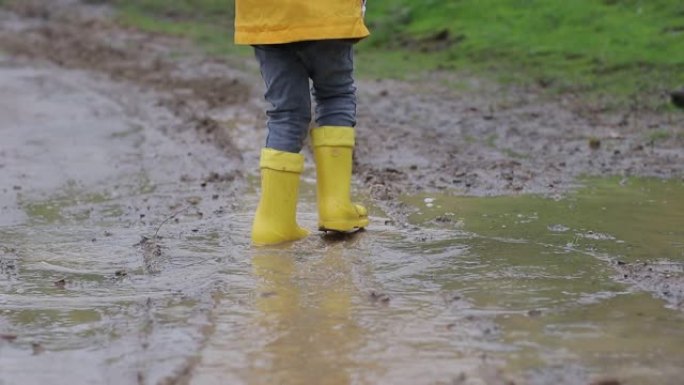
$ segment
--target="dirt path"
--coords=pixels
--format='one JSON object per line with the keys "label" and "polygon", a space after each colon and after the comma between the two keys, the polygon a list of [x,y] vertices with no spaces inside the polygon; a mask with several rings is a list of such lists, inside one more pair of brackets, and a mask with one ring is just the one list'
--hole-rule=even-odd
{"label": "dirt path", "polygon": [[[174,248],[174,239],[184,239],[188,234],[203,233],[211,221],[202,220],[204,213],[214,218],[225,215],[242,183],[223,179],[241,166],[240,159],[224,155],[218,148],[200,144],[196,136],[177,131],[184,123],[164,108],[154,106],[157,98],[132,86],[113,83],[104,76],[0,57],[0,131],[3,139],[0,148],[1,206],[0,255],[1,288],[0,384],[73,383],[98,383],[105,377],[116,383],[157,383],[188,365],[187,349],[197,349],[203,338],[198,324],[206,323],[206,311],[213,306],[211,294],[220,281],[205,270],[193,270],[197,255]],[[159,226],[171,218],[173,233]],[[195,305],[175,315],[185,301]],[[20,329],[18,344],[6,345]]]}
{"label": "dirt path", "polygon": [[[581,175],[653,176],[671,178],[684,176],[684,138],[681,112],[656,113],[640,110],[637,102],[629,111],[605,112],[601,106],[582,99],[582,95],[565,95],[553,100],[533,90],[498,87],[479,80],[458,79],[457,75],[434,73],[417,82],[405,83],[387,80],[362,81],[360,85],[360,116],[357,173],[363,187],[374,192],[376,198],[395,198],[399,193],[450,189],[469,195],[496,195],[534,192],[550,194],[567,191]],[[105,12],[90,6],[87,16],[57,6],[46,10],[38,0],[15,7],[20,14],[33,17],[32,22],[8,22],[2,37],[3,46],[9,52],[52,61],[65,68],[84,68],[105,73],[117,80],[124,80],[169,93],[162,103],[198,130],[214,134],[213,139],[230,154],[256,148],[259,144],[240,140],[244,132],[255,130],[262,135],[264,121],[261,84],[251,59],[229,62],[206,57],[184,42],[122,29],[109,21]],[[470,84],[469,91],[459,93],[441,85],[456,81]],[[251,67],[251,71],[235,71],[235,65]]]}
{"label": "dirt path", "polygon": [[[593,230],[594,223],[548,227],[542,239],[526,228],[514,234],[514,225],[538,221],[537,211],[492,218],[492,228],[511,228],[508,234],[466,230],[457,221],[409,222],[407,216],[431,206],[408,205],[398,197],[424,192],[457,191],[467,195],[565,194],[581,175],[661,176],[681,181],[684,171],[684,137],[678,115],[637,111],[613,114],[592,109],[577,96],[547,102],[535,91],[503,89],[481,84],[463,95],[440,86],[454,75],[434,74],[423,82],[361,81],[356,189],[375,209],[374,225],[367,233],[341,239],[314,237],[285,249],[257,250],[249,248],[248,229],[256,201],[254,189],[258,153],[265,133],[261,83],[250,60],[208,58],[186,41],[124,29],[110,21],[111,9],[62,0],[18,2],[12,12],[0,11],[0,179],[0,385],[45,383],[204,384],[315,383],[324,377],[329,384],[505,384],[510,383],[586,385],[594,379],[629,378],[635,383],[676,383],[682,374],[676,358],[681,356],[684,271],[678,230],[663,228],[637,242],[663,245],[646,263],[619,259],[631,252],[632,243]],[[299,218],[306,227],[314,225],[313,166],[309,157]],[[667,224],[683,222],[675,207],[665,205],[657,211]],[[559,236],[575,231],[581,241],[554,243]],[[658,202],[677,201],[676,185]]]}

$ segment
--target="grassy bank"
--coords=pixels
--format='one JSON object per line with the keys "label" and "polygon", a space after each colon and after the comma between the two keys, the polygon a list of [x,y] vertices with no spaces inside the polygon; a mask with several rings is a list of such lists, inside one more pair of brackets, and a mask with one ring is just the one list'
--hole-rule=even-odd
{"label": "grassy bank", "polygon": [[[359,45],[359,64],[361,75],[380,77],[410,77],[423,71],[440,70],[465,71],[500,81],[537,85],[553,92],[583,92],[590,96],[607,95],[623,101],[632,100],[636,94],[648,105],[664,105],[665,94],[674,88],[684,86],[684,2],[676,0],[477,0],[370,0],[367,18],[374,35]],[[123,21],[146,29],[192,37],[214,53],[250,52],[232,45],[233,0],[117,0]]]}
{"label": "grassy bank", "polygon": [[684,85],[684,2],[673,0],[576,0],[570,1],[550,0],[490,0],[468,1],[436,0],[419,2],[404,0],[374,0],[373,5],[376,9],[369,21],[376,35],[370,44],[379,47],[405,47],[432,52],[431,57],[442,67],[473,70],[496,75],[499,80],[530,81],[553,90],[603,92],[616,95],[631,95],[639,91],[659,95],[676,85]]}

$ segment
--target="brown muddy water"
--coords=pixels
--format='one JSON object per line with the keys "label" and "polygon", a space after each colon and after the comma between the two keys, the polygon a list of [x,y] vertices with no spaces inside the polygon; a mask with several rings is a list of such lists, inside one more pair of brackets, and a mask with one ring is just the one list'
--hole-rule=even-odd
{"label": "brown muddy water", "polygon": [[[529,196],[474,198],[451,195],[423,195],[402,198],[414,214],[400,226],[374,208],[373,224],[366,232],[344,237],[312,236],[296,244],[274,248],[251,248],[248,233],[257,195],[255,189],[230,175],[240,162],[172,128],[176,122],[161,109],[136,109],[148,96],[121,90],[119,85],[80,72],[24,67],[5,59],[2,72],[0,172],[2,179],[0,254],[0,384],[350,384],[587,384],[596,380],[615,380],[625,384],[681,384],[684,350],[682,278],[684,267],[684,183],[654,179],[588,179],[576,192],[556,197]],[[308,170],[300,208],[302,225],[316,227],[312,172]]]}

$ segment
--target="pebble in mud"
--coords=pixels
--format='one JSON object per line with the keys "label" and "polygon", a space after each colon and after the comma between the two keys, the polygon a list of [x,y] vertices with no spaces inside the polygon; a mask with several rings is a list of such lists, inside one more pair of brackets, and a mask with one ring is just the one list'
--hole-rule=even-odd
{"label": "pebble in mud", "polygon": [[670,96],[671,96],[671,103],[678,107],[684,109],[684,88],[680,89],[682,90],[673,91]]}
{"label": "pebble in mud", "polygon": [[373,304],[374,303],[385,305],[388,305],[391,299],[390,296],[384,293],[373,291],[372,290],[369,294],[369,298]]}
{"label": "pebble in mud", "polygon": [[272,297],[277,296],[277,293],[274,291],[267,291],[259,294],[260,297],[263,298],[268,298]]}
{"label": "pebble in mud", "polygon": [[18,268],[17,267],[18,257],[15,249],[0,247],[0,274],[4,275],[8,278],[16,276]]}
{"label": "pebble in mud", "polygon": [[440,223],[446,224],[454,222],[454,217],[453,219],[454,214],[452,213],[448,213],[441,215],[437,216],[434,220],[435,222]]}
{"label": "pebble in mud", "polygon": [[601,143],[600,139],[593,137],[588,140],[588,144],[590,149],[595,150],[599,149],[601,147]]}
{"label": "pebble in mud", "polygon": [[143,268],[147,274],[155,274],[161,271],[159,258],[162,256],[162,248],[159,242],[160,238],[156,236],[149,238],[143,236],[140,242],[134,245],[134,246],[142,249]]}
{"label": "pebble in mud", "polygon": [[621,384],[623,383],[616,379],[599,379],[601,380],[594,381],[589,385],[623,385]]}
{"label": "pebble in mud", "polygon": [[120,278],[126,277],[129,274],[124,270],[117,270],[114,274],[115,277]]}
{"label": "pebble in mud", "polygon": [[0,340],[9,342],[13,342],[17,340],[18,336],[13,334],[0,334]]}
{"label": "pebble in mud", "polygon": [[36,342],[32,342],[34,343],[31,343],[32,350],[32,354],[34,355],[38,355],[44,353],[45,351],[45,347],[41,344]]}

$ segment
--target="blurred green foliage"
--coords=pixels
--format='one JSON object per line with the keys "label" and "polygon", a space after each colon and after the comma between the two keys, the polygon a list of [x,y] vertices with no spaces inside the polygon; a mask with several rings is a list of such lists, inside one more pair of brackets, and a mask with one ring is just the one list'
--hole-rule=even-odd
{"label": "blurred green foliage", "polygon": [[[501,78],[532,77],[541,85],[569,89],[601,88],[622,94],[647,89],[655,91],[684,83],[684,0],[574,0],[570,1],[554,0],[372,0],[368,21],[376,36],[369,43],[377,47],[401,47],[433,52],[436,46],[441,50],[441,55],[437,55],[442,67],[477,68],[498,74]],[[435,44],[441,39],[443,44]]]}
{"label": "blurred green foliage", "polygon": [[221,22],[221,18],[227,24],[232,25],[232,18],[234,14],[234,0],[114,0],[114,2],[130,10],[134,9],[138,11],[163,17],[180,18],[185,19],[210,20],[216,22]]}
{"label": "blurred green foliage", "polygon": [[119,20],[123,23],[150,31],[175,35],[189,38],[194,40],[210,53],[221,55],[243,54],[251,51],[246,47],[241,47],[233,45],[233,34],[234,0],[113,0],[120,10]]}
{"label": "blurred green foliage", "polygon": [[[652,100],[642,102],[656,105],[663,102],[663,95],[673,87],[684,85],[684,1],[677,0],[369,0],[367,20],[374,35],[359,45],[361,75],[406,77],[432,70],[460,70],[494,78],[499,81],[532,84],[557,92],[584,92],[591,96],[616,95],[624,102],[633,101],[636,94],[645,95]],[[121,6],[123,20],[144,28],[196,38],[213,52],[236,52],[236,48],[231,46],[234,0],[114,0]]]}

